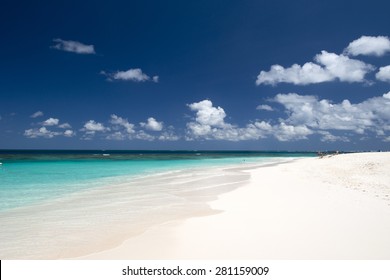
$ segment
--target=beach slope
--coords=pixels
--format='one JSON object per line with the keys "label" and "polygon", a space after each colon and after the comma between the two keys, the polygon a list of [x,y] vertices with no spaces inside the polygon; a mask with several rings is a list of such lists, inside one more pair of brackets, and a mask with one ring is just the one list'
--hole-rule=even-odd
{"label": "beach slope", "polygon": [[172,222],[156,226],[137,236],[131,238],[115,248],[83,257],[87,259],[356,259],[390,259],[390,153],[356,153],[330,156],[322,158],[305,158],[282,164],[246,170],[251,176],[249,183],[243,187],[222,195],[210,204],[213,209],[220,210],[217,214]]}

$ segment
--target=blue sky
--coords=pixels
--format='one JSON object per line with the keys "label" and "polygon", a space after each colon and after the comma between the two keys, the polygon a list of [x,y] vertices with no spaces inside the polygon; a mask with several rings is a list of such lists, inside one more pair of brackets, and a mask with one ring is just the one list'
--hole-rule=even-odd
{"label": "blue sky", "polygon": [[238,1],[147,1],[41,1],[37,4],[30,1],[2,1],[0,12],[0,149],[212,149],[277,150],[367,150],[390,149],[390,19],[388,15],[390,5],[388,1]]}

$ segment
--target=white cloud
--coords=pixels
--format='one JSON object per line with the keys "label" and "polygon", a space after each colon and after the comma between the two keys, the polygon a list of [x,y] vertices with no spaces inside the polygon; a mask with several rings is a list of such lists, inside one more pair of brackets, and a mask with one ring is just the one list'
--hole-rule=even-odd
{"label": "white cloud", "polygon": [[93,120],[89,120],[89,121],[85,123],[82,129],[79,130],[84,132],[84,135],[80,138],[83,140],[89,140],[93,139],[93,138],[97,132],[102,133],[109,131],[110,131],[110,128],[106,127],[101,123],[97,122]]}
{"label": "white cloud", "polygon": [[237,141],[241,139],[246,137],[246,133],[243,131],[239,132],[238,128],[224,121],[226,114],[223,108],[219,107],[214,107],[210,100],[205,100],[190,104],[188,106],[191,110],[196,112],[196,116],[194,121],[187,123],[187,133],[186,140],[205,139],[226,140]]}
{"label": "white cloud", "polygon": [[275,110],[271,107],[271,106],[263,104],[264,105],[259,105],[255,108],[258,110],[273,111]]}
{"label": "white cloud", "polygon": [[274,100],[285,107],[288,118],[284,120],[287,123],[296,126],[303,125],[307,126],[310,130],[323,131],[331,130],[348,131],[358,134],[363,134],[368,130],[380,136],[382,130],[387,130],[390,123],[390,110],[388,110],[390,103],[390,94],[388,93],[382,96],[370,98],[360,103],[352,104],[348,99],[340,103],[333,103],[328,100],[320,100],[314,96],[304,96],[293,93],[288,94],[278,94]]}
{"label": "white cloud", "polygon": [[153,131],[153,135],[148,133],[143,130],[138,130],[136,126],[128,121],[127,119],[120,117],[116,114],[112,114],[109,121],[107,125],[100,123],[98,123],[93,120],[88,121],[81,130],[85,132],[81,139],[86,140],[91,140],[98,131],[104,138],[108,140],[132,140],[134,139],[150,141],[156,140],[167,141],[174,141],[179,139],[180,137],[176,136],[174,132],[173,133],[174,128],[170,125],[165,131],[163,128],[163,123],[158,121],[153,118],[149,118],[147,123],[141,123],[141,127]]}
{"label": "white cloud", "polygon": [[152,117],[151,117],[147,119],[147,123],[145,123],[141,122],[140,125],[148,130],[155,131],[161,131],[163,128],[163,122],[159,122],[155,119]]}
{"label": "white cloud", "polygon": [[[340,103],[334,103],[326,99],[320,100],[315,96],[301,95],[294,93],[276,95],[273,101],[282,105],[285,109],[286,116],[273,123],[259,120],[248,123],[245,127],[240,127],[225,122],[226,114],[222,107],[214,107],[210,101],[206,100],[188,105],[196,114],[194,120],[187,123],[187,129],[186,140],[200,139],[209,140],[226,140],[230,141],[253,140],[270,137],[274,137],[280,141],[291,141],[308,139],[309,136],[316,134],[320,136],[321,141],[330,142],[340,141],[348,143],[349,139],[345,134],[354,135],[373,134],[383,139],[390,131],[390,91],[382,96],[370,98],[360,103],[352,104],[349,100],[345,100]],[[336,135],[332,132],[338,131]]]}
{"label": "white cloud", "polygon": [[109,80],[120,80],[138,82],[142,82],[151,81],[157,83],[158,83],[159,79],[159,76],[153,76],[152,78],[143,72],[140,68],[135,68],[137,69],[130,69],[126,71],[118,71],[114,73],[107,73],[103,71],[101,72],[102,74],[107,76]]}
{"label": "white cloud", "polygon": [[107,135],[106,139],[109,140],[125,140],[127,138],[125,134],[120,131],[119,131],[112,133],[108,135]]}
{"label": "white cloud", "polygon": [[136,139],[142,140],[151,141],[155,140],[155,136],[153,136],[147,133],[142,130],[140,130],[140,132],[139,130],[135,136]]}
{"label": "white cloud", "polygon": [[280,141],[285,141],[298,140],[307,139],[307,135],[313,134],[313,131],[309,129],[306,125],[289,125],[283,122],[281,122],[281,123],[273,128],[273,133],[276,138]]}
{"label": "white cloud", "polygon": [[239,127],[234,125],[228,124],[224,127],[215,127],[207,125],[202,125],[195,122],[187,123],[187,132],[186,139],[189,140],[201,139],[208,140],[223,140],[232,141],[251,140],[255,140],[263,138],[272,133],[274,127],[270,124],[266,122],[259,122],[251,123],[244,127]]}
{"label": "white cloud", "polygon": [[346,54],[354,56],[360,55],[364,55],[383,56],[386,52],[390,52],[390,41],[389,37],[383,36],[376,36],[378,37],[370,36],[363,36],[358,39],[352,41],[344,51]]}
{"label": "white cloud", "polygon": [[321,135],[321,139],[319,139],[323,142],[334,142],[338,141],[343,142],[350,142],[350,141],[347,137],[343,136],[338,136],[334,135],[327,131],[318,131],[317,133]]}
{"label": "white cloud", "polygon": [[108,130],[104,125],[93,120],[90,120],[84,124],[84,131],[91,132],[102,132]]}
{"label": "white cloud", "polygon": [[325,51],[322,51],[321,54],[316,55],[315,61],[325,66],[325,68],[334,78],[338,78],[340,81],[347,82],[364,82],[365,80],[364,78],[367,73],[372,71],[376,68],[371,65],[358,60],[348,58],[347,56],[334,54],[335,53],[329,53]]}
{"label": "white cloud", "polygon": [[54,118],[50,118],[48,119],[43,122],[42,123],[43,126],[54,126],[58,125],[59,121],[59,119]]}
{"label": "white cloud", "polygon": [[113,125],[110,130],[114,131],[110,134],[106,136],[106,139],[111,140],[118,140],[133,139],[136,135],[135,125],[129,122],[128,120],[118,116],[114,114],[112,114],[109,122]]}
{"label": "white cloud", "polygon": [[146,81],[150,79],[150,77],[142,72],[142,70],[138,68],[139,69],[130,69],[126,71],[119,71],[115,73],[112,77],[115,79],[122,80],[128,80],[132,81],[141,82]]}
{"label": "white cloud", "polygon": [[63,134],[65,137],[71,137],[75,136],[75,132],[72,130],[65,130]]}
{"label": "white cloud", "polygon": [[57,126],[60,128],[67,129],[71,128],[71,125],[68,123],[64,123]]}
{"label": "white cloud", "polygon": [[210,138],[207,136],[212,134],[212,130],[211,126],[207,125],[203,125],[195,122],[189,122],[191,123],[187,123],[187,127],[189,130],[189,135],[188,139],[196,138],[200,138],[202,137],[208,139]]}
{"label": "white cloud", "polygon": [[82,43],[76,41],[57,39],[53,39],[53,42],[57,44],[54,45],[50,47],[52,48],[64,51],[71,52],[79,54],[95,54],[94,46],[92,45],[86,45]]}
{"label": "white cloud", "polygon": [[390,64],[389,66],[381,67],[380,67],[378,72],[376,74],[376,79],[386,82],[390,82]]}
{"label": "white cloud", "polygon": [[25,130],[24,135],[29,138],[36,138],[41,137],[48,138],[52,138],[62,134],[59,132],[54,132],[49,130],[45,127],[40,127],[42,128],[36,128]]}
{"label": "white cloud", "polygon": [[42,111],[38,111],[34,113],[29,117],[33,118],[36,118],[44,115]]}
{"label": "white cloud", "polygon": [[40,137],[47,138],[53,138],[56,136],[60,136],[71,137],[75,136],[75,132],[71,130],[65,130],[64,132],[54,131],[49,130],[45,127],[41,127],[39,128],[34,128],[25,130],[24,135],[25,136],[29,138],[36,138]]}
{"label": "white cloud", "polygon": [[117,116],[118,115],[112,114],[111,117],[110,123],[116,125],[122,126],[126,131],[128,134],[132,134],[135,132],[134,127],[135,129],[135,125],[128,122],[128,120]]}
{"label": "white cloud", "polygon": [[213,103],[209,100],[204,100],[199,102],[190,104],[188,105],[189,107],[192,111],[196,111],[196,122],[197,122],[202,125],[207,125],[219,127],[223,127],[226,126],[224,119],[226,116],[226,114],[223,108],[219,107],[213,107]]}
{"label": "white cloud", "polygon": [[301,125],[296,127],[290,126],[283,124],[272,126],[269,122],[259,121],[247,124],[245,127],[240,127],[225,122],[226,112],[220,107],[214,107],[211,101],[207,100],[206,100],[188,105],[192,111],[196,111],[196,117],[194,121],[187,123],[187,132],[186,139],[189,140],[201,139],[210,140],[226,140],[230,141],[251,140],[255,140],[267,137],[269,135],[273,135],[281,141],[303,139],[311,133],[310,130]]}
{"label": "white cloud", "polygon": [[256,85],[264,84],[275,85],[279,83],[292,83],[296,85],[303,85],[326,82],[333,81],[337,79],[343,82],[365,82],[364,76],[375,69],[375,67],[371,65],[355,59],[352,59],[344,55],[339,55],[322,51],[321,53],[316,55],[314,59],[318,64],[307,62],[302,66],[295,64],[288,68],[278,65],[272,65],[270,71],[261,71],[256,80]]}
{"label": "white cloud", "polygon": [[[354,104],[347,100],[337,103],[310,95],[300,95],[296,93],[278,94],[268,102],[275,102],[284,107],[285,116],[273,121],[255,120],[249,121],[245,126],[240,126],[226,122],[227,116],[225,111],[222,107],[216,106],[209,100],[205,100],[186,105],[195,113],[193,119],[186,124],[185,140],[224,140],[231,141],[254,140],[273,137],[280,141],[287,141],[304,140],[315,135],[319,136],[320,140],[326,142],[347,142],[355,135],[360,135],[368,138],[373,136],[388,142],[390,131],[390,91],[380,96],[369,98],[359,103]],[[162,123],[153,118],[149,118],[147,123],[141,123],[141,127],[154,133],[150,133],[140,130],[126,119],[113,114],[107,125],[91,120],[85,123],[81,131],[85,132],[80,139],[92,139],[96,133],[100,133],[105,139],[114,140],[129,140],[134,139],[150,141],[178,141],[181,137],[175,134],[173,127],[164,128]],[[72,137],[76,135],[68,123],[59,124],[59,119],[49,118],[44,122],[46,126],[52,126],[53,131],[44,126],[25,130],[24,135],[29,138],[35,138],[39,137],[50,138],[57,136]],[[258,109],[268,110],[273,107],[266,105],[260,105]]]}
{"label": "white cloud", "polygon": [[[59,124],[59,119],[53,118],[48,118],[48,119],[38,124],[42,125],[42,127],[38,128],[34,128],[28,129],[24,131],[24,136],[28,137],[29,138],[36,138],[40,137],[49,138],[53,138],[56,136],[58,136],[73,137],[75,134],[73,130],[70,130],[71,127],[69,123]],[[37,117],[41,116],[44,114],[43,113],[39,111],[30,116],[34,118]],[[50,130],[46,127],[50,126],[52,130]],[[65,130],[59,131],[59,128]]]}
{"label": "white cloud", "polygon": [[270,71],[261,71],[256,80],[256,85],[264,84],[275,85],[279,83],[292,83],[298,85],[303,85],[315,83],[319,83],[334,80],[333,76],[323,68],[321,66],[311,62],[308,62],[301,66],[297,64],[292,65],[290,68],[285,68],[280,65],[272,65]]}
{"label": "white cloud", "polygon": [[160,136],[159,135],[158,140],[163,141],[176,141],[180,139],[181,138],[173,133],[175,132],[169,131],[166,131],[162,132]]}

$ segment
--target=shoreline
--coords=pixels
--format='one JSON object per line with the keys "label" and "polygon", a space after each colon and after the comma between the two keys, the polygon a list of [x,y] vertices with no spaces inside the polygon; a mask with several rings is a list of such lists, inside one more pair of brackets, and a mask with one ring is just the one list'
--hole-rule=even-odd
{"label": "shoreline", "polygon": [[390,174],[385,171],[390,169],[390,153],[372,153],[342,154],[330,157],[301,159],[283,164],[245,170],[251,176],[250,181],[244,186],[227,193],[219,194],[218,199],[208,203],[217,214],[174,221],[158,225],[135,237],[128,239],[118,246],[98,253],[86,255],[76,259],[355,259],[390,259]]}
{"label": "shoreline", "polygon": [[222,193],[228,192],[243,185],[249,179],[249,175],[240,171],[252,165],[260,166],[261,162],[257,163],[232,164],[210,167],[200,166],[162,172],[145,176],[124,178],[120,177],[116,184],[108,185],[84,190],[38,204],[13,209],[0,213],[0,222],[2,226],[0,237],[3,241],[0,246],[0,258],[5,259],[67,259],[102,251],[119,245],[128,238],[140,235],[151,227],[171,221],[213,214],[219,211],[211,209],[208,202],[214,200]]}

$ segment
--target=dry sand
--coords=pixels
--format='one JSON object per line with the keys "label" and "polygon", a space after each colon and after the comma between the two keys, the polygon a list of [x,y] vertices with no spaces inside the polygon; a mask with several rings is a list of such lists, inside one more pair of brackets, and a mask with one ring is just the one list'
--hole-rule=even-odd
{"label": "dry sand", "polygon": [[142,234],[128,239],[118,247],[83,257],[85,259],[356,259],[390,259],[390,153],[362,153],[360,154],[345,154],[321,158],[307,158],[284,164],[247,170],[251,176],[249,183],[245,186],[219,196],[217,200],[210,203],[212,209],[221,210],[218,214],[166,223],[151,228]]}

